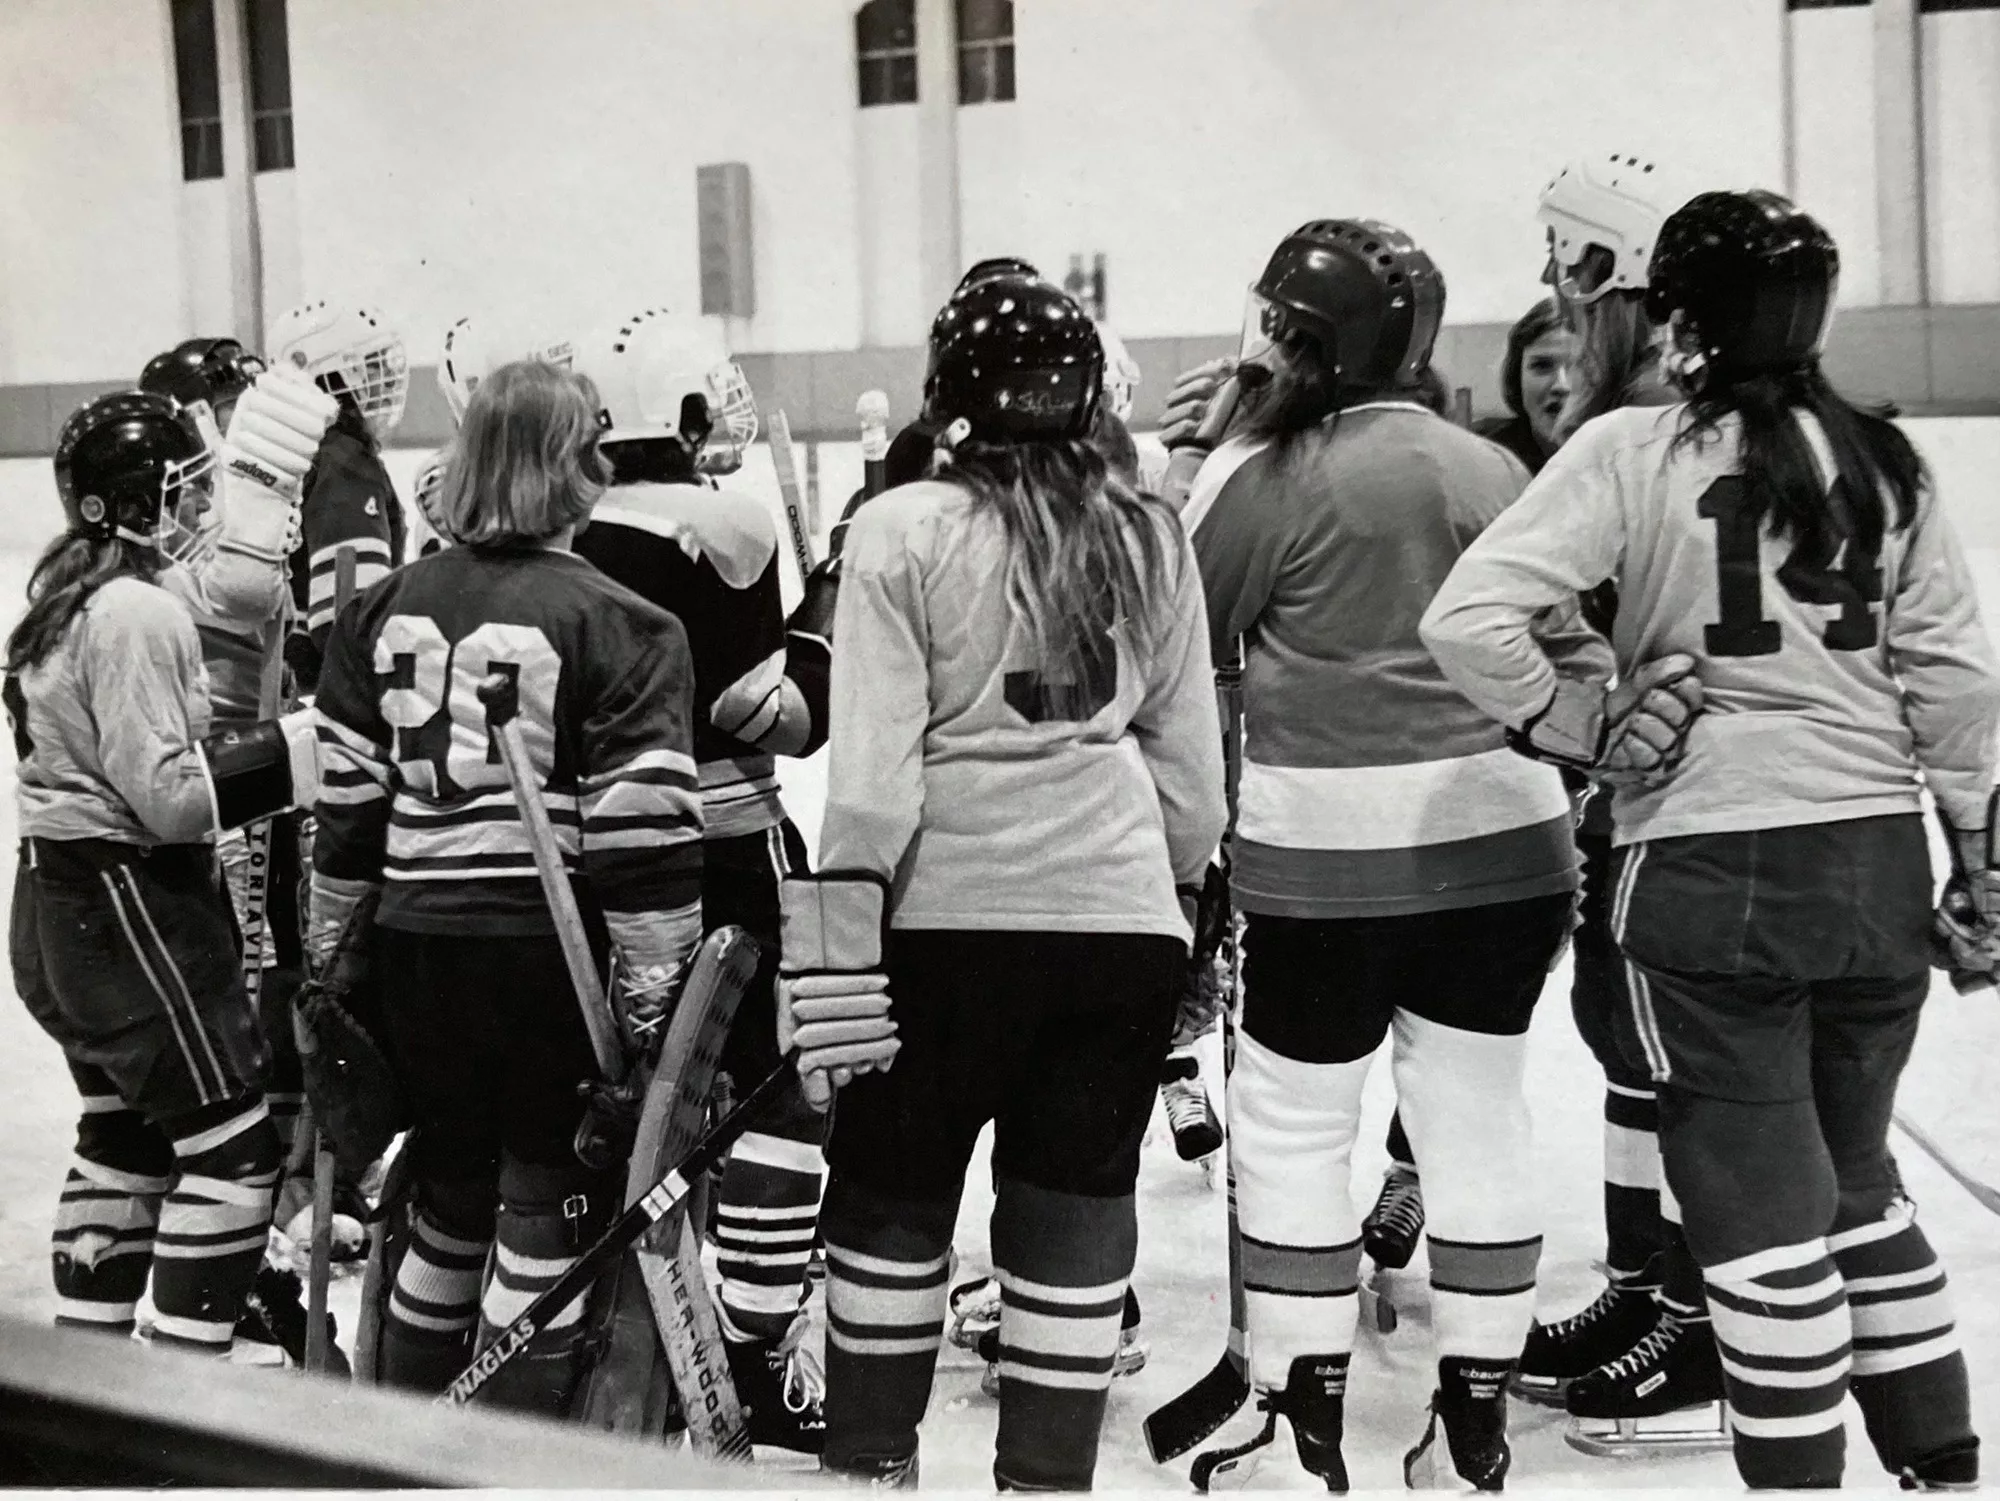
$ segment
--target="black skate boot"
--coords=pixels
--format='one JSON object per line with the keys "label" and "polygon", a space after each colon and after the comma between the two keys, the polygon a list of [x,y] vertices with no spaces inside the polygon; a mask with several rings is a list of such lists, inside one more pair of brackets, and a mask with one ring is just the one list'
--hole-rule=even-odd
{"label": "black skate boot", "polygon": [[819,1457],[824,1448],[825,1428],[819,1394],[794,1378],[784,1340],[755,1339],[746,1341],[724,1340],[732,1377],[744,1414],[752,1448],[784,1450],[796,1455]]}
{"label": "black skate boot", "polygon": [[1597,1419],[1634,1419],[1656,1417],[1688,1407],[1719,1402],[1724,1394],[1722,1372],[1711,1326],[1706,1319],[1685,1320],[1674,1313],[1662,1312],[1652,1329],[1627,1353],[1574,1380],[1565,1391],[1565,1406],[1573,1416]]}
{"label": "black skate boot", "polygon": [[1434,1489],[1442,1477],[1436,1445],[1440,1430],[1455,1474],[1479,1492],[1501,1492],[1512,1459],[1506,1432],[1506,1393],[1513,1363],[1451,1357],[1439,1361],[1439,1384],[1431,1403],[1428,1423],[1422,1438],[1404,1457],[1405,1484],[1412,1489]]}
{"label": "black skate boot", "polygon": [[1385,1176],[1380,1196],[1362,1224],[1364,1252],[1377,1267],[1389,1270],[1401,1269],[1409,1264],[1426,1222],[1420,1182],[1414,1169],[1393,1163]]}
{"label": "black skate boot", "polygon": [[1191,1053],[1179,1053],[1168,1056],[1163,1068],[1159,1089],[1179,1158],[1185,1161],[1196,1162],[1219,1151],[1224,1143],[1224,1134],[1200,1076],[1198,1061]]}
{"label": "black skate boot", "polygon": [[1978,1439],[1974,1437],[1958,1442],[1903,1468],[1898,1478],[1900,1490],[1931,1492],[1969,1492],[1979,1489]]}
{"label": "black skate boot", "polygon": [[[242,1354],[232,1353],[232,1359],[251,1364],[284,1364],[301,1369],[305,1366],[308,1317],[298,1276],[267,1264],[259,1268],[233,1335]],[[337,1326],[333,1313],[327,1312],[327,1373],[345,1378],[351,1373],[348,1361],[336,1342]],[[270,1351],[272,1359],[258,1358],[257,1350]]]}
{"label": "black skate boot", "polygon": [[1654,1296],[1660,1284],[1660,1258],[1656,1256],[1639,1273],[1614,1278],[1597,1298],[1577,1314],[1546,1324],[1537,1322],[1530,1328],[1513,1386],[1514,1394],[1531,1403],[1560,1407],[1568,1383],[1632,1350],[1653,1328],[1661,1314]]}
{"label": "black skate boot", "polygon": [[1295,1449],[1302,1468],[1323,1480],[1328,1492],[1345,1494],[1350,1486],[1341,1448],[1344,1432],[1344,1398],[1350,1359],[1349,1355],[1298,1356],[1291,1362],[1284,1390],[1259,1392],[1257,1404],[1265,1419],[1259,1431],[1246,1442],[1205,1452],[1195,1459],[1189,1476],[1197,1492],[1238,1488],[1252,1475],[1262,1452],[1276,1443],[1276,1417],[1285,1416],[1291,1427]]}

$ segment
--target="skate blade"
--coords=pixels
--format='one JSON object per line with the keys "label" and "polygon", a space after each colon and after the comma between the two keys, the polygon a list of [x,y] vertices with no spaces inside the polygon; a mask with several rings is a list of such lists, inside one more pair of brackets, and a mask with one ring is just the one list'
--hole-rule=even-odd
{"label": "skate blade", "polygon": [[1722,1415],[1721,1403],[1708,1403],[1652,1417],[1607,1419],[1575,1417],[1565,1435],[1566,1442],[1579,1452],[1601,1458],[1626,1459],[1722,1452],[1732,1449],[1732,1441]]}

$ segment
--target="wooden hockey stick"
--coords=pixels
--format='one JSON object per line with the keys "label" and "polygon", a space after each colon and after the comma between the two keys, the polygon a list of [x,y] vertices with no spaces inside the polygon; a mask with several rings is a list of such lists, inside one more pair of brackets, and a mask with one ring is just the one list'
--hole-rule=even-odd
{"label": "wooden hockey stick", "polygon": [[877,388],[862,393],[857,401],[856,413],[860,429],[860,444],[864,465],[863,499],[872,499],[886,489],[886,461],[889,445],[888,425],[889,417],[889,403],[886,393]]}
{"label": "wooden hockey stick", "polygon": [[1895,1124],[1950,1177],[1969,1193],[1981,1206],[1990,1212],[2000,1215],[2000,1190],[1983,1183],[1957,1164],[1945,1151],[1939,1143],[1899,1110],[1891,1116]]}
{"label": "wooden hockey stick", "polygon": [[769,437],[774,467],[802,589],[815,564],[812,541],[807,528],[791,434],[786,414],[780,409],[771,414]]}

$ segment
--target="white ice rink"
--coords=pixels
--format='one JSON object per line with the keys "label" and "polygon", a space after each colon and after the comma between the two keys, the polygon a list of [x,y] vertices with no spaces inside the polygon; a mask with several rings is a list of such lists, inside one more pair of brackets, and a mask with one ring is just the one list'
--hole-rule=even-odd
{"label": "white ice rink", "polygon": [[[1186,1460],[1158,1468],[1146,1458],[1139,1420],[1215,1362],[1226,1330],[1222,1194],[1175,1156],[1163,1119],[1156,1117],[1139,1184],[1140,1244],[1136,1280],[1153,1357],[1141,1374],[1114,1383],[1097,1476],[1099,1490],[1187,1490]],[[1547,1316],[1572,1312],[1598,1289],[1592,1260],[1602,1254],[1599,1165],[1601,1078],[1569,1020],[1567,963],[1552,975],[1534,1027],[1530,1082],[1546,1228],[1540,1307]],[[46,1240],[70,1147],[76,1101],[59,1053],[10,995],[0,1002],[0,1311],[40,1320],[53,1315]],[[1987,1182],[2000,1182],[2000,1102],[1990,1075],[2000,1044],[2000,1000],[1990,991],[1959,998],[1939,979],[1901,1104]],[[1346,1454],[1355,1487],[1401,1491],[1400,1455],[1420,1434],[1433,1361],[1421,1251],[1416,1266],[1388,1282],[1405,1319],[1393,1336],[1362,1333],[1349,1392]],[[2000,1424],[2000,1225],[1900,1136],[1895,1144],[1922,1219],[1953,1275],[1979,1424],[1991,1439]],[[1620,1462],[1586,1459],[1563,1444],[1561,1416],[1515,1403],[1510,1420],[1516,1450],[1510,1490],[1695,1487],[1733,1493],[1739,1486],[1727,1455],[1667,1461]],[[1992,479],[2000,470],[2000,419],[1913,423],[1978,567],[1989,621],[2000,620],[2000,517]],[[979,1393],[980,1364],[947,1345],[923,1434],[924,1488],[989,1490],[994,1405]],[[0,615],[15,616],[33,555],[60,524],[46,461],[0,461],[0,513],[8,530],[0,551]],[[1354,1180],[1358,1211],[1372,1201],[1384,1160],[1381,1141],[1390,1106],[1387,1068],[1373,1077]],[[990,1183],[975,1168],[962,1210],[958,1244],[967,1277],[984,1270]],[[817,833],[823,768],[816,760],[784,764],[789,804],[809,840]],[[860,477],[853,445],[829,445],[821,451],[821,483],[829,520]],[[1890,1491],[1895,1486],[1879,1469],[1850,1407],[1849,1485]],[[1319,1489],[1281,1449],[1251,1482],[1256,1489]],[[0,769],[0,848],[13,863],[12,763]],[[754,454],[745,483],[776,501],[767,454]],[[419,454],[395,453],[390,464],[405,492]],[[352,1311],[353,1282],[338,1287],[336,1307]],[[1248,1414],[1224,1431],[1247,1436]],[[1220,1060],[1207,1058],[1213,1091]]]}

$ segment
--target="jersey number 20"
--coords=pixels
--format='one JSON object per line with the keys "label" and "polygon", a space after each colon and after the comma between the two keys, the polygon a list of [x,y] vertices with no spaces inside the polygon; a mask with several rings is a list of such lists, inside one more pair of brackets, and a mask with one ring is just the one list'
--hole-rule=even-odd
{"label": "jersey number 20", "polygon": [[[455,644],[448,641],[431,616],[395,615],[387,619],[374,647],[374,669],[390,681],[381,698],[381,713],[395,735],[394,757],[407,784],[432,797],[449,794],[440,781],[464,793],[507,784],[507,776],[491,737],[477,689],[486,676],[503,671],[516,679],[522,739],[538,781],[545,782],[553,767],[555,700],[562,667],[560,656],[539,627],[492,622],[481,625]],[[441,713],[446,717],[442,734],[432,728]]]}
{"label": "jersey number 20", "polygon": [[[1761,552],[1762,521],[1748,508],[1742,476],[1717,478],[1699,498],[1697,514],[1717,523],[1716,549],[1721,620],[1705,626],[1705,649],[1710,656],[1752,656],[1776,653],[1781,645],[1780,623],[1763,617]],[[1804,541],[1796,542],[1776,578],[1798,602],[1839,608],[1839,615],[1826,626],[1822,639],[1830,650],[1857,651],[1875,646],[1880,632],[1872,606],[1883,598],[1883,582],[1878,549],[1864,548],[1851,537],[1831,540],[1824,548],[1810,550]],[[1852,514],[1836,481],[1835,514]]]}

